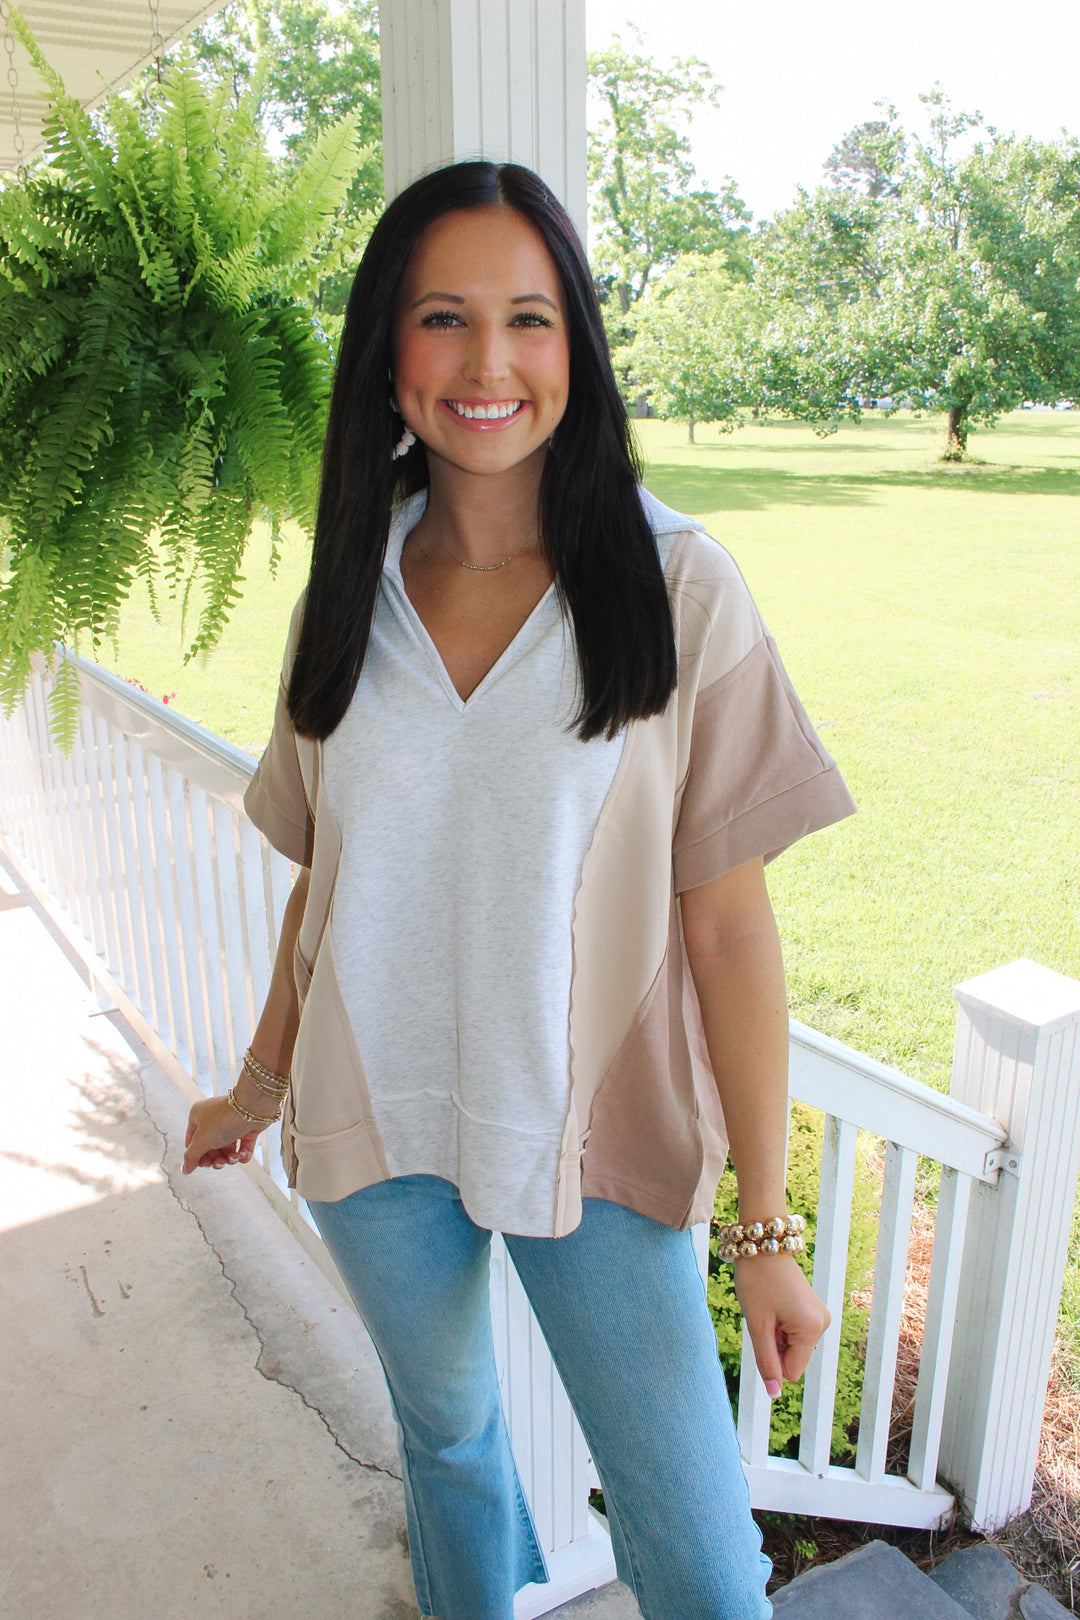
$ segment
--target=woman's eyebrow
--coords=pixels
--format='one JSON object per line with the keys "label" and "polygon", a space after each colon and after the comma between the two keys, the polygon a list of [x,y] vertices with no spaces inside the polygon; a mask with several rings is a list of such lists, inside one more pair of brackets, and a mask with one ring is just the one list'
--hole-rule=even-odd
{"label": "woman's eyebrow", "polygon": [[[460,305],[467,301],[463,296],[444,292],[434,291],[421,296],[410,305],[410,309],[414,309],[427,302],[432,301],[447,302]],[[554,300],[543,294],[535,293],[514,297],[509,301],[513,306],[529,302],[543,302],[557,312],[558,307]]]}

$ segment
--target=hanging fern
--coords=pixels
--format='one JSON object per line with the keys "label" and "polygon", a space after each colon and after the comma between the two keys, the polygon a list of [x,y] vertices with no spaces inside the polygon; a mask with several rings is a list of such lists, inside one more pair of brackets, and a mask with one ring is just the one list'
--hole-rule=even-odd
{"label": "hanging fern", "polygon": [[[0,587],[0,700],[8,707],[21,697],[35,652],[51,655],[56,640],[75,647],[114,635],[121,605],[138,577],[154,591],[160,569],[170,590],[201,602],[187,657],[214,646],[240,593],[242,560],[255,516],[312,526],[332,359],[329,339],[312,312],[309,296],[343,242],[335,218],[354,175],[369,155],[357,145],[357,117],[349,114],[323,130],[301,165],[286,177],[265,148],[254,92],[239,108],[205,86],[184,54],[172,62],[150,109],[118,97],[94,120],[69,96],[10,0],[10,19],[52,94],[46,159],[24,181],[0,185],[0,529],[7,551]],[[59,666],[52,720],[61,735],[72,735],[71,666]]]}

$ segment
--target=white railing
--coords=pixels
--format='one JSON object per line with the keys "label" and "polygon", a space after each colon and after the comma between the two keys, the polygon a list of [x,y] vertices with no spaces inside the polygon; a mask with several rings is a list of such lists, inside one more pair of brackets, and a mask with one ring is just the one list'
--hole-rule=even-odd
{"label": "white railing", "polygon": [[[769,1456],[769,1402],[744,1344],[738,1427],[754,1505],[759,1507],[896,1524],[933,1526],[959,1501],[966,1518],[991,1529],[1028,1505],[1080,1155],[1080,983],[1020,962],[963,985],[951,1095],[945,1096],[793,1022],[791,1095],[826,1115],[813,1277],[834,1318],[807,1374],[798,1459]],[[242,794],[255,763],[250,757],[93,665],[76,659],[84,703],[76,745],[66,757],[51,742],[45,720],[46,676],[36,673],[24,704],[0,725],[0,829],[7,854],[179,1084],[191,1095],[228,1087],[268,985],[277,931],[291,879],[288,862],[268,847],[242,813]],[[496,1241],[492,1261],[493,1321],[514,1450],[552,1571],[552,1584],[519,1593],[518,1620],[539,1615],[614,1575],[608,1538],[588,1505],[590,1469],[585,1445],[504,1247]],[[884,1173],[855,1465],[834,1467],[829,1455],[859,1132],[884,1140]],[[941,1165],[932,1265],[908,1463],[903,1476],[885,1471],[918,1160]],[[276,1140],[263,1136],[257,1181],[299,1239],[332,1277],[333,1267],[296,1196],[287,1189]],[[704,1265],[708,1232],[694,1232]]]}

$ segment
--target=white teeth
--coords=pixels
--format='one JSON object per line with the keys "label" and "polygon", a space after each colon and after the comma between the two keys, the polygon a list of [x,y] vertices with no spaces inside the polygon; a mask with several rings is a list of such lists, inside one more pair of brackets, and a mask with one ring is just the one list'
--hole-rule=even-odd
{"label": "white teeth", "polygon": [[456,413],[468,419],[496,420],[506,418],[516,413],[522,402],[517,400],[511,404],[503,405],[498,404],[471,406],[452,401],[447,401]]}

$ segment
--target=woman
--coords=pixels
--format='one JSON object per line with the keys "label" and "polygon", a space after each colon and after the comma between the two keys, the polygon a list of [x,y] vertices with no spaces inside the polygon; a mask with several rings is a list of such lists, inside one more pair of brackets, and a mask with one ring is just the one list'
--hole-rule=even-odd
{"label": "woman", "polygon": [[[745,1223],[785,1217],[787,1009],[780,955],[762,860],[852,808],[844,786],[799,705],[733,563],[696,525],[645,496],[584,252],[561,205],[529,170],[477,161],[423,177],[392,203],[373,233],[350,298],[330,413],[310,582],[291,627],[274,731],[245,801],[252,819],[302,870],[285,915],[269,998],[233,1092],[193,1106],[184,1170],[244,1161],[283,1106],[283,1153],[382,1357],[398,1421],[413,1572],[421,1613],[447,1620],[511,1620],[515,1590],[548,1577],[509,1449],[495,1374],[487,1296],[489,1231],[501,1230],[586,1435],[603,1484],[618,1569],[648,1620],[757,1620],[771,1610],[709,1314],[687,1227],[708,1217],[729,1140]],[[736,1285],[768,1391],[801,1374],[828,1317],[790,1251],[738,1258]]]}

